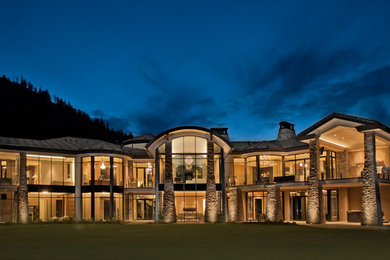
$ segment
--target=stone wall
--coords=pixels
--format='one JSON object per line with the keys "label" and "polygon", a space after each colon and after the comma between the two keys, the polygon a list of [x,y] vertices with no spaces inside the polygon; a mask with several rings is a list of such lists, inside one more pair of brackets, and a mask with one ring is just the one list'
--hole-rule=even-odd
{"label": "stone wall", "polygon": [[213,143],[209,141],[207,143],[207,175],[206,198],[206,204],[205,221],[207,222],[214,223],[217,221],[218,213],[217,201],[216,188],[214,168],[214,143]]}
{"label": "stone wall", "polygon": [[363,225],[372,226],[383,225],[382,215],[382,211],[378,179],[376,165],[375,132],[364,132],[364,158],[365,156],[364,168],[362,174],[363,181],[362,194],[362,203],[361,224]]}
{"label": "stone wall", "polygon": [[323,216],[322,195],[322,188],[320,183],[319,172],[319,141],[318,137],[313,140],[311,140],[309,145],[310,153],[310,172],[308,184],[308,188],[307,211],[306,222],[310,224],[318,224],[323,222]]}
{"label": "stone wall", "polygon": [[165,181],[164,186],[163,209],[163,222],[167,223],[171,223],[176,222],[176,217],[175,200],[173,180],[172,171],[172,146],[171,142],[167,142],[165,145]]}
{"label": "stone wall", "polygon": [[20,164],[19,173],[20,173],[19,178],[19,186],[17,187],[18,201],[19,223],[23,223],[24,224],[28,222],[28,191],[27,186],[26,165],[26,154],[27,153],[24,152],[20,153],[20,161],[19,166]]}
{"label": "stone wall", "polygon": [[282,220],[281,200],[280,195],[280,189],[275,184],[273,185],[268,185],[267,187],[267,191],[266,212],[266,221],[275,222],[281,222]]}
{"label": "stone wall", "polygon": [[229,193],[228,210],[229,208],[228,215],[228,221],[231,222],[236,222],[237,220],[237,198],[238,200],[237,188],[232,188]]}

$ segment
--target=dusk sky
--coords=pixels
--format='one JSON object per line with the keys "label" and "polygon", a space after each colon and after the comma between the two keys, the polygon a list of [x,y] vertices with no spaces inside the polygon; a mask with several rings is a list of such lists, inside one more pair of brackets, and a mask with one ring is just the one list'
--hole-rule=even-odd
{"label": "dusk sky", "polygon": [[36,86],[45,89],[91,115],[102,117],[110,122],[111,126],[134,134],[151,133],[155,134],[172,127],[183,125],[198,125],[206,127],[227,126],[233,140],[251,140],[275,139],[279,121],[285,120],[294,123],[298,133],[332,112],[346,113],[378,120],[390,126],[390,1],[168,1],[34,1],[0,0],[0,73],[12,79],[22,76]]}

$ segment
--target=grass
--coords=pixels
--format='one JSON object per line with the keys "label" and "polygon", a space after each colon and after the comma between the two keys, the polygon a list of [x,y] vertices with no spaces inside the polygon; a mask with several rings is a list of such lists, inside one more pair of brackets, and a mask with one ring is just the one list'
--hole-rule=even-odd
{"label": "grass", "polygon": [[384,228],[379,230],[365,229],[336,229],[289,225],[241,224],[179,224],[166,225],[146,224],[132,225],[110,224],[34,224],[32,225],[0,225],[0,259],[117,259],[121,258],[128,259],[262,259],[370,259],[382,259],[390,254],[390,228]]}

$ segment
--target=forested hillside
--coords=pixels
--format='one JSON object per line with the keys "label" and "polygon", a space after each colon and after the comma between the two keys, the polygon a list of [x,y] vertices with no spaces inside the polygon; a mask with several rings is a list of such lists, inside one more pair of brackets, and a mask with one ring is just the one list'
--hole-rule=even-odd
{"label": "forested hillside", "polygon": [[1,113],[0,136],[39,139],[51,138],[68,136],[99,139],[111,142],[118,143],[133,136],[121,130],[115,130],[110,127],[107,122],[100,118],[92,118],[87,114],[79,109],[74,108],[71,104],[58,97],[51,97],[48,91],[35,88],[31,83],[22,78],[15,83],[4,76],[0,78],[0,109]]}

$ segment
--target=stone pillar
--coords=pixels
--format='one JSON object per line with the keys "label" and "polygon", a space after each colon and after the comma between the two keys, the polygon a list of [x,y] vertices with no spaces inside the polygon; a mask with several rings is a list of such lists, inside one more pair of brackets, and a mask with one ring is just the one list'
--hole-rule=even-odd
{"label": "stone pillar", "polygon": [[165,178],[164,187],[163,210],[163,214],[164,220],[162,220],[166,223],[171,223],[176,222],[176,216],[175,201],[174,188],[172,170],[172,146],[171,142],[167,142],[165,145]]}
{"label": "stone pillar", "polygon": [[243,193],[241,189],[237,189],[237,221],[242,222],[243,222],[245,218],[244,211],[244,202],[245,196],[243,196]]}
{"label": "stone pillar", "polygon": [[20,153],[19,174],[19,184],[17,188],[18,199],[19,223],[25,224],[28,223],[28,190],[27,186],[26,165],[26,155],[25,151]]}
{"label": "stone pillar", "polygon": [[362,194],[362,205],[361,220],[361,224],[367,226],[379,226],[383,225],[382,212],[381,201],[380,196],[378,179],[376,165],[376,157],[375,136],[375,132],[364,132],[364,153],[365,159],[364,168],[362,174],[363,181]]}
{"label": "stone pillar", "polygon": [[214,168],[214,143],[213,143],[209,141],[207,143],[207,175],[206,198],[206,205],[205,220],[206,222],[215,223],[217,220],[218,213],[216,193],[216,188]]}
{"label": "stone pillar", "polygon": [[317,224],[322,223],[322,188],[320,183],[319,174],[319,140],[317,136],[315,139],[310,141],[309,147],[310,151],[310,172],[308,184],[309,185],[307,207],[307,215],[306,222],[309,224]]}
{"label": "stone pillar", "polygon": [[80,156],[76,156],[75,163],[75,215],[76,221],[82,221],[82,173],[82,159]]}
{"label": "stone pillar", "polygon": [[238,196],[237,192],[237,188],[232,188],[229,193],[229,197],[228,208],[229,209],[228,214],[229,214],[228,217],[229,222],[236,222],[237,220],[237,211],[238,207],[237,202]]}
{"label": "stone pillar", "polygon": [[266,221],[273,222],[281,222],[282,220],[281,204],[280,197],[280,190],[275,183],[267,186],[267,191],[266,212]]}
{"label": "stone pillar", "polygon": [[154,219],[157,224],[160,220],[159,219],[160,212],[159,210],[160,204],[160,194],[159,190],[160,176],[160,158],[158,150],[158,148],[156,148],[155,153],[155,174],[154,172],[155,180],[155,198],[154,215]]}
{"label": "stone pillar", "polygon": [[284,221],[290,221],[291,218],[290,213],[290,193],[289,191],[285,191],[284,194]]}
{"label": "stone pillar", "polygon": [[[113,190],[114,182],[114,175],[113,173],[114,161],[112,156],[110,156],[110,165],[109,169],[110,179],[110,193],[109,210],[109,216],[110,222],[113,218],[114,214],[114,194]],[[119,218],[119,216],[116,216],[116,218]]]}

